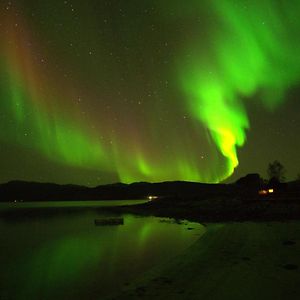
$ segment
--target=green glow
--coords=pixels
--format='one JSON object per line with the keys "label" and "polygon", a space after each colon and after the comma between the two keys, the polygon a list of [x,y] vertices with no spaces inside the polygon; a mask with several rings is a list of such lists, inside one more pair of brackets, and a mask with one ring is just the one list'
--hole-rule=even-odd
{"label": "green glow", "polygon": [[[124,216],[125,221],[123,226],[94,226],[94,218],[107,217],[90,211],[89,213],[71,213],[63,214],[58,217],[53,216],[48,218],[28,220],[7,223],[0,219],[0,240],[3,244],[6,240],[6,247],[2,247],[0,259],[2,270],[0,277],[2,281],[1,290],[1,296],[13,299],[81,299],[98,294],[100,299],[125,283],[133,280],[149,269],[180,253],[205,233],[205,227],[198,223],[180,224],[170,224],[170,219],[165,219],[162,223],[160,218],[149,217],[143,218],[131,216]],[[194,231],[189,231],[186,227],[193,227]],[[82,201],[81,205],[86,206]]]}
{"label": "green glow", "polygon": [[217,147],[228,162],[227,176],[231,175],[238,164],[237,147],[243,146],[246,140],[246,131],[249,127],[249,120],[242,101],[242,97],[253,98],[256,92],[261,92],[261,99],[267,108],[273,109],[280,104],[287,89],[299,82],[300,72],[300,58],[298,54],[300,49],[299,39],[295,38],[294,34],[300,26],[300,22],[295,11],[299,12],[300,6],[299,1],[289,1],[279,5],[274,4],[274,1],[264,0],[260,1],[212,1],[212,7],[215,11],[218,24],[217,30],[211,33],[209,44],[205,46],[210,50],[204,52],[194,44],[188,53],[189,60],[184,62],[180,68],[182,87],[189,96],[189,107],[192,114],[207,127]]}
{"label": "green glow", "polygon": [[14,84],[10,83],[11,90],[10,93],[13,105],[11,106],[13,111],[13,113],[17,121],[21,123],[24,119],[24,112],[25,108],[24,107],[24,103],[22,95],[22,91],[20,85],[20,84],[17,80]]}
{"label": "green glow", "polygon": [[9,80],[9,89],[2,104],[8,107],[7,113],[10,117],[11,126],[7,128],[10,132],[10,134],[5,133],[2,138],[9,139],[11,136],[16,138],[18,143],[31,148],[38,149],[50,159],[71,165],[89,168],[100,167],[102,162],[103,152],[102,146],[98,139],[89,135],[88,130],[84,131],[82,124],[79,126],[72,121],[69,116],[59,116],[60,114],[54,111],[52,115],[43,108],[40,104],[33,106],[33,101],[36,100],[40,101],[42,96],[36,96],[33,91],[28,91],[23,84],[19,74],[14,74],[7,69],[7,73]]}
{"label": "green glow", "polygon": [[49,131],[47,122],[45,123],[46,118],[45,117],[41,120],[39,129],[41,133],[40,145],[44,153],[45,153],[51,158],[59,155],[64,162],[73,165],[89,167],[101,166],[102,152],[102,147],[100,143],[90,137],[82,130],[73,125],[71,121],[67,122],[62,118],[55,120],[53,126]]}
{"label": "green glow", "polygon": [[[72,9],[65,3],[55,0],[49,2],[28,0],[15,3],[10,9],[1,11],[0,79],[0,139],[4,146],[0,153],[7,164],[0,174],[1,181],[14,179],[19,176],[26,180],[53,180],[53,169],[63,170],[55,180],[61,183],[69,182],[95,185],[120,181],[127,183],[138,181],[154,182],[180,180],[216,183],[228,178],[239,164],[238,149],[245,144],[252,116],[248,116],[246,101],[260,101],[268,111],[274,110],[282,104],[289,89],[298,86],[300,77],[300,42],[298,37],[300,26],[300,1],[246,0],[235,1],[231,0],[190,0],[188,6],[179,0],[152,1],[151,10],[143,0],[132,6],[123,1],[115,2],[111,7],[102,1],[96,2],[97,10],[91,3],[74,0]],[[24,159],[24,165],[20,166],[13,156],[18,152]],[[39,171],[35,170],[35,161],[31,160],[36,154],[40,162]],[[263,113],[253,119],[268,117],[267,112]],[[56,28],[64,20],[58,36]],[[69,180],[71,171],[79,172]],[[128,17],[119,16],[125,10]],[[146,16],[136,12],[144,11]],[[112,10],[116,13],[109,17]]]}
{"label": "green glow", "polygon": [[[245,143],[245,129],[248,128],[248,121],[245,112],[235,99],[231,98],[224,85],[222,86],[221,82],[210,76],[199,81],[194,80],[186,84],[186,88],[191,89],[193,93],[194,86],[198,86],[200,90],[194,91],[197,93],[191,107],[197,119],[205,123],[210,132],[213,139],[217,145],[220,151],[228,160],[228,175],[230,175],[238,164],[238,161],[236,151],[236,145],[241,146]],[[192,86],[188,86],[189,83]]]}

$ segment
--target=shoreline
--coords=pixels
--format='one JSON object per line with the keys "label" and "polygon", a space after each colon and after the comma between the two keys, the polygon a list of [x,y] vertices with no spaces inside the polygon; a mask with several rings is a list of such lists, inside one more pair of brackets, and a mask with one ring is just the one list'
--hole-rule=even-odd
{"label": "shoreline", "polygon": [[190,221],[202,223],[250,222],[292,221],[293,220],[300,220],[300,198],[295,201],[291,201],[287,200],[279,201],[267,199],[255,198],[246,201],[241,198],[217,197],[203,200],[189,199],[162,199],[142,204],[129,206],[112,207],[108,208],[111,212],[128,213],[143,215],[151,215],[159,217],[167,217],[177,219],[186,219]]}
{"label": "shoreline", "polygon": [[114,295],[107,298],[107,300],[128,299],[190,299],[226,299],[235,300],[294,299],[300,298],[300,207],[299,202],[278,202],[256,201],[242,202],[240,198],[233,201],[219,200],[208,203],[204,201],[177,202],[171,203],[159,201],[130,207],[114,207],[113,211],[143,215],[150,215],[198,222],[206,226],[207,231],[187,250],[164,265],[155,267]]}
{"label": "shoreline", "polygon": [[136,280],[113,295],[106,298],[111,300],[116,299],[226,299],[232,300],[237,299],[296,299],[300,297],[300,274],[299,270],[300,262],[300,222],[294,221],[286,222],[247,222],[241,223],[211,224],[207,225],[207,232],[183,253],[161,266],[157,266],[145,273],[143,277]]}

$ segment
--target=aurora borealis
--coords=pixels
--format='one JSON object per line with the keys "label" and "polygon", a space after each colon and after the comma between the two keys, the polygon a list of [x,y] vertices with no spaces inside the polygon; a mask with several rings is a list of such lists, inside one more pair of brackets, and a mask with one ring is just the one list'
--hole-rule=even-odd
{"label": "aurora borealis", "polygon": [[0,98],[0,138],[1,182],[18,179],[94,185],[119,181],[125,182],[179,180],[213,182],[233,179],[251,172],[259,172],[264,177],[268,162],[277,158],[286,166],[288,179],[293,179],[300,170],[298,129],[300,125],[299,111],[300,79],[300,2],[296,0],[287,1],[271,0],[209,1],[191,0],[187,2],[177,0],[129,1],[46,1],[21,0],[17,1],[1,1],[0,12]]}

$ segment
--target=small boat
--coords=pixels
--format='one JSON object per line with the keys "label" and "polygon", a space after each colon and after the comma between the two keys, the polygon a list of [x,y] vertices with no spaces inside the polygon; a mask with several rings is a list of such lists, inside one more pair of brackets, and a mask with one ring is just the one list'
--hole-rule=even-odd
{"label": "small boat", "polygon": [[94,222],[96,226],[114,225],[124,225],[124,218],[120,217],[110,217],[112,218],[107,218],[95,219]]}

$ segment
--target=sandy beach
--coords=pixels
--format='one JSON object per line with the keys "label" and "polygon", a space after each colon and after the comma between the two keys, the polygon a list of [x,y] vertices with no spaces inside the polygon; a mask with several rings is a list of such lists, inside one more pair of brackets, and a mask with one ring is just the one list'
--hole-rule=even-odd
{"label": "sandy beach", "polygon": [[300,221],[288,221],[286,222],[254,222],[215,224],[206,224],[207,230],[203,236],[182,254],[164,264],[153,268],[142,277],[126,286],[108,299],[237,299],[300,299]]}

